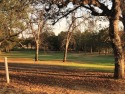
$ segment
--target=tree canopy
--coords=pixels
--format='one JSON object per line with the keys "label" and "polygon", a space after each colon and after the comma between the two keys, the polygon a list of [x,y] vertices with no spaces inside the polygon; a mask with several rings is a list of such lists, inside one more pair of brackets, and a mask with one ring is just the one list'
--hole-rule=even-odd
{"label": "tree canopy", "polygon": [[[119,21],[121,20],[125,28],[125,5],[124,0],[26,0],[28,1],[22,0],[1,0],[0,3],[0,17],[1,15],[0,24],[0,32],[5,36],[2,36],[1,42],[9,39],[14,36],[18,35],[21,32],[25,30],[25,23],[24,25],[25,20],[29,15],[29,11],[26,9],[34,6],[38,8],[40,12],[39,13],[44,13],[41,15],[44,20],[49,20],[53,25],[59,21],[61,19],[65,17],[68,17],[72,12],[77,11],[77,14],[79,15],[74,15],[79,18],[84,17],[88,18],[89,17],[93,18],[96,16],[104,16],[108,18],[109,22],[109,35],[112,46],[114,53],[115,64],[114,77],[119,79],[120,78],[124,78],[124,55],[122,45],[122,41],[119,35],[119,30],[118,25],[119,27]],[[36,10],[37,12],[34,13],[38,13],[38,11]],[[81,15],[79,14],[81,11]],[[105,20],[104,18],[103,21]]]}

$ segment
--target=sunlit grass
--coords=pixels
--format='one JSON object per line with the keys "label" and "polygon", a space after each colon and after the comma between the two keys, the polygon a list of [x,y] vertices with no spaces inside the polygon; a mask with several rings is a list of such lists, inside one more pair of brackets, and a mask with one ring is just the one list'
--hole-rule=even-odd
{"label": "sunlit grass", "polygon": [[108,72],[113,72],[114,66],[112,65],[113,66],[109,65],[111,66],[108,65],[94,64],[84,62],[80,63],[74,62],[65,62],[65,63],[61,61],[40,61],[37,63],[36,64],[50,65],[53,66],[59,66],[69,69],[84,69],[90,71],[95,71]]}
{"label": "sunlit grass", "polygon": [[[55,65],[62,66],[66,68],[83,69],[85,69],[95,71],[102,71],[113,72],[114,64],[114,60],[112,55],[101,55],[95,54],[91,55],[91,54],[86,55],[83,53],[69,53],[67,58],[67,62],[65,63],[62,62],[63,57],[63,53],[59,52],[50,53],[46,53],[40,52],[39,55],[40,64],[44,64]],[[14,51],[16,52],[6,53],[2,53],[0,56],[2,58],[6,57],[5,56],[12,59],[13,57],[14,61],[17,60],[18,60],[22,58],[23,61],[24,59],[24,62],[29,60],[31,63],[31,60],[34,60],[35,52],[33,51]]]}

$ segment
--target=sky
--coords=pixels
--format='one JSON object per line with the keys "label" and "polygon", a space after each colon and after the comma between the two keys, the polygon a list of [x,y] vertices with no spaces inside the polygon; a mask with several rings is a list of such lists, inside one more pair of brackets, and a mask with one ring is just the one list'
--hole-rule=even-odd
{"label": "sky", "polygon": [[67,25],[66,18],[61,19],[58,23],[57,23],[53,26],[53,30],[57,36],[61,31],[67,31]]}
{"label": "sky", "polygon": [[[54,32],[57,36],[61,31],[67,31],[68,30],[68,24],[67,24],[67,21],[66,18],[62,18],[61,20],[59,20],[59,22],[58,22],[52,27]],[[85,8],[82,8],[77,10],[77,13],[76,16],[83,16],[84,13],[84,16],[87,16],[87,12]],[[104,27],[108,27],[109,26],[109,22],[102,22],[102,21],[99,21],[98,23],[96,23],[96,27],[99,28],[102,26],[102,27],[104,26]],[[80,29],[81,29],[81,31],[85,31],[86,28],[88,28],[88,27],[92,27],[88,25],[88,27],[87,27],[87,23],[84,23],[84,25],[80,25]],[[68,5],[67,8],[73,8],[74,7],[72,3],[69,3]],[[111,2],[108,2],[109,5],[109,10],[111,8],[112,5]],[[86,24],[86,27],[85,24]],[[94,27],[93,30],[94,30]],[[88,16],[88,17],[90,17]],[[120,23],[121,24],[121,23]],[[121,26],[121,25],[120,25]]]}
{"label": "sky", "polygon": [[[62,31],[67,31],[68,30],[68,26],[67,22],[65,18],[62,19],[57,23],[53,26],[53,30],[56,35],[57,35]],[[97,31],[102,28],[107,27],[109,27],[109,23],[107,20],[106,22],[102,21],[98,21],[95,26],[96,27],[91,29],[95,30],[96,30],[97,27],[99,29]],[[80,26],[81,32],[84,32],[86,28],[87,28],[90,26],[86,27],[88,26],[84,26],[85,23]],[[123,29],[123,25],[122,22],[119,22],[119,30],[122,30]],[[86,23],[86,24],[87,24],[88,23]],[[91,25],[90,27],[91,28]]]}
{"label": "sky", "polygon": [[[59,22],[55,24],[53,28],[55,29],[53,30],[57,36],[59,32],[60,33],[61,31],[66,31],[67,30],[67,23],[66,23],[66,19],[64,18],[60,20]],[[87,16],[89,17],[90,15],[87,15],[87,12],[88,10],[85,9],[85,8],[80,8],[80,9],[77,9],[77,16],[83,16],[83,15],[87,17]],[[112,2],[110,0],[107,0],[107,1],[105,0],[100,1],[103,2],[105,5],[108,6],[109,9],[111,9],[112,6]],[[104,22],[102,23],[102,21],[100,21],[97,23],[97,27],[100,27],[100,23],[102,26],[108,27],[109,24],[109,22]],[[71,8],[71,9],[74,8],[73,4],[71,3],[68,4],[67,8]],[[81,28],[83,32],[85,30],[85,28],[88,28],[84,26],[85,23],[81,25]],[[105,1],[106,1],[106,2]],[[105,2],[105,3],[104,2]]]}

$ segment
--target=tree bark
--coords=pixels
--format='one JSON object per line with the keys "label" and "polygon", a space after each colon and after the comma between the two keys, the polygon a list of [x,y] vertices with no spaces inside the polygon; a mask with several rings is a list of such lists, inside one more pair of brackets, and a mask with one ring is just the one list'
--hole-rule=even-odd
{"label": "tree bark", "polygon": [[100,56],[101,52],[100,48],[98,48],[98,49],[98,53]]}
{"label": "tree bark", "polygon": [[68,32],[66,42],[64,53],[63,63],[64,62],[66,62],[68,49],[70,40],[71,39],[71,35],[70,32]]}
{"label": "tree bark", "polygon": [[93,49],[91,45],[90,51],[91,55],[93,53]]}
{"label": "tree bark", "polygon": [[72,35],[73,32],[76,27],[75,25],[75,21],[76,19],[74,15],[76,14],[74,12],[72,15],[72,22],[69,26],[68,32],[67,33],[66,42],[64,54],[63,62],[66,62],[68,49],[69,45]]}
{"label": "tree bark", "polygon": [[39,49],[39,43],[40,42],[36,41],[36,52],[35,57],[35,61],[38,61]]}
{"label": "tree bark", "polygon": [[63,62],[66,62],[67,58],[68,47],[69,43],[66,43],[64,54]]}
{"label": "tree bark", "polygon": [[119,79],[123,79],[124,77],[124,55],[121,42],[121,39],[119,35],[119,31],[118,26],[120,14],[120,1],[118,0],[114,0],[114,4],[113,13],[112,17],[109,19],[110,23],[110,32],[109,33],[112,44],[113,52],[114,50],[115,65],[114,74],[114,78]]}

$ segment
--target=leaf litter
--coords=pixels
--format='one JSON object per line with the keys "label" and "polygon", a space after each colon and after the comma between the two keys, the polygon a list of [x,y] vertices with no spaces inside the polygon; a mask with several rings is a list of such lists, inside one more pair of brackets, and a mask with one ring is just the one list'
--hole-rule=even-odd
{"label": "leaf litter", "polygon": [[10,67],[10,84],[6,84],[5,73],[6,72],[2,69],[0,69],[0,94],[125,94],[125,79],[121,80],[119,80],[113,79],[113,73],[99,72],[95,72],[82,69],[68,69],[62,66],[61,67],[59,66],[41,65],[25,64],[14,64],[14,63],[9,65]]}

